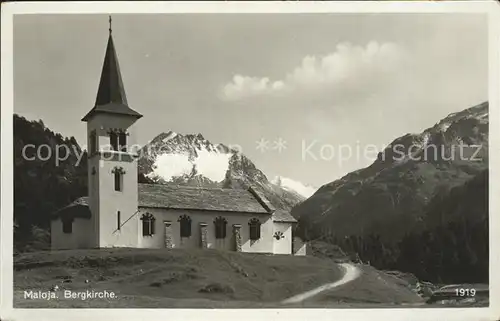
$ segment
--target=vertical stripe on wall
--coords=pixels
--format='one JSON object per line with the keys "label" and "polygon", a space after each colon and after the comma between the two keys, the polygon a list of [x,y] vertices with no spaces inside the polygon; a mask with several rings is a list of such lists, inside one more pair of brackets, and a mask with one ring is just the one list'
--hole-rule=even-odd
{"label": "vertical stripe on wall", "polygon": [[172,247],[173,249],[173,239],[171,226],[171,222],[167,221],[164,221],[164,242],[165,248],[171,249]]}
{"label": "vertical stripe on wall", "polygon": [[207,236],[208,238],[207,232],[208,234],[207,228],[207,224],[205,223],[200,223],[200,244],[201,248],[206,249],[208,246],[208,241]]}
{"label": "vertical stripe on wall", "polygon": [[241,242],[241,233],[240,228],[241,230],[241,225],[239,224],[234,224],[233,227],[233,235],[234,239],[235,251],[240,252],[242,251]]}

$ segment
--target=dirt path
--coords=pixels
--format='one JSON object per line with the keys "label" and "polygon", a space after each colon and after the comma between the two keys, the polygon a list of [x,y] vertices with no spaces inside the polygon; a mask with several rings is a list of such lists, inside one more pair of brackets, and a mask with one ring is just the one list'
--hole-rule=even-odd
{"label": "dirt path", "polygon": [[343,277],[339,280],[333,283],[328,283],[314,289],[294,296],[287,299],[281,302],[284,304],[296,303],[301,302],[318,294],[324,291],[332,289],[345,284],[354,280],[359,277],[361,273],[358,267],[357,267],[352,264],[343,263],[339,265],[344,272]]}

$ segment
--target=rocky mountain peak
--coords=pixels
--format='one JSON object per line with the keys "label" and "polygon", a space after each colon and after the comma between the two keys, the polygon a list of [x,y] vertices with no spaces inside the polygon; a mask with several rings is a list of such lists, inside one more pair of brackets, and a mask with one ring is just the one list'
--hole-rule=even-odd
{"label": "rocky mountain peak", "polygon": [[392,141],[370,166],[350,173],[339,179],[324,185],[311,197],[293,209],[293,215],[303,220],[299,223],[321,235],[321,228],[330,227],[341,235],[375,232],[390,239],[422,223],[422,213],[426,205],[439,190],[446,189],[462,184],[488,167],[488,102],[478,105],[450,115],[418,134],[407,134]]}
{"label": "rocky mountain peak", "polygon": [[178,184],[217,186],[228,188],[245,188],[250,185],[257,188],[269,198],[275,207],[288,210],[299,202],[304,200],[304,196],[290,189],[285,189],[275,185],[269,181],[265,174],[246,156],[222,143],[213,144],[200,133],[196,134],[181,134],[169,131],[158,135],[142,148],[139,153],[140,157],[138,163],[139,173],[148,179],[160,183],[174,182]]}

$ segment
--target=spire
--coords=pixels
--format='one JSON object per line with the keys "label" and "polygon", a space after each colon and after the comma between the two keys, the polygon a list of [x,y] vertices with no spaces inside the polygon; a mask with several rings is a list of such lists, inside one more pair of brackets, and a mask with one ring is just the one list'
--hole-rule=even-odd
{"label": "spire", "polygon": [[86,121],[96,113],[107,113],[128,115],[138,118],[143,116],[130,108],[128,104],[122,79],[119,66],[118,59],[115,48],[112,35],[112,23],[111,16],[109,16],[109,34],[107,46],[98,90],[94,108],[81,120]]}
{"label": "spire", "polygon": [[107,46],[100,82],[95,105],[97,106],[112,103],[118,103],[127,106],[127,100],[118,62],[112,35],[110,33]]}

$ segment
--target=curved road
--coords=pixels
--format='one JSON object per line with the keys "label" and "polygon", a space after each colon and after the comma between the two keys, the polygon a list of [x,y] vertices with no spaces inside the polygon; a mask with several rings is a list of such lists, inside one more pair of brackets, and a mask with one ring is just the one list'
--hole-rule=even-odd
{"label": "curved road", "polygon": [[294,296],[282,301],[283,304],[298,303],[310,298],[324,291],[333,289],[339,286],[343,285],[352,281],[359,277],[361,273],[358,267],[354,265],[346,263],[338,264],[344,272],[343,277],[339,280],[335,282],[325,284],[314,289]]}

